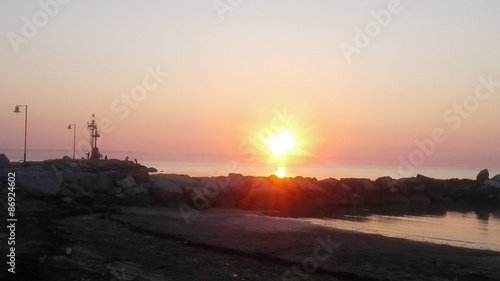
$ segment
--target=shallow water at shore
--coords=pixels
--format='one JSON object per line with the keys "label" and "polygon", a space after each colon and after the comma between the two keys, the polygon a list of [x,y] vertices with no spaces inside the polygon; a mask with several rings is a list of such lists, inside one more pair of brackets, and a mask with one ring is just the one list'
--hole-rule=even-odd
{"label": "shallow water at shore", "polygon": [[489,250],[500,252],[500,210],[492,213],[488,212],[469,212],[465,213],[455,212],[448,212],[444,215],[440,216],[436,215],[406,215],[398,216],[374,214],[364,215],[344,215],[337,218],[306,218],[300,219],[312,224],[372,234],[377,234],[389,237],[400,238],[423,242],[427,242],[467,248]]}

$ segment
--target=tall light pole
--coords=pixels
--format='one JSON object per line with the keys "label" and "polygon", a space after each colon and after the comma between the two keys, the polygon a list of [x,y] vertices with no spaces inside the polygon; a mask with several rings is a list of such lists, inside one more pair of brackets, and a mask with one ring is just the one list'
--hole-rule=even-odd
{"label": "tall light pole", "polygon": [[14,113],[21,113],[20,108],[20,107],[24,107],[25,109],[25,132],[24,149],[24,155],[23,162],[26,166],[26,153],[27,135],[27,122],[28,106],[26,105],[16,105],[15,108]]}
{"label": "tall light pole", "polygon": [[74,139],[73,154],[73,160],[75,160],[75,156],[76,142],[76,124],[69,124],[67,129],[73,129],[74,131]]}

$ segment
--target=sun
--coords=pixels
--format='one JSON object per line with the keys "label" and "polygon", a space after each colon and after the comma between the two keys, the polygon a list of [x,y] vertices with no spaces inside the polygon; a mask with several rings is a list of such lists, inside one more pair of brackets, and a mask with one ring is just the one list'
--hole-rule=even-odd
{"label": "sun", "polygon": [[280,178],[284,178],[286,175],[286,171],[284,167],[278,167],[276,170],[276,171],[275,175]]}
{"label": "sun", "polygon": [[294,139],[290,132],[285,130],[272,135],[268,140],[268,144],[270,152],[275,156],[282,156],[288,153],[293,150],[295,143]]}

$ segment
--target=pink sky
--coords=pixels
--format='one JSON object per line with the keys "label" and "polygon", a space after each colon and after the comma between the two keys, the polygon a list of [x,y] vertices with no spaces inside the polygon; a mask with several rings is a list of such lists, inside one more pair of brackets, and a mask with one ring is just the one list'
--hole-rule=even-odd
{"label": "pink sky", "polygon": [[[326,1],[317,3],[268,1],[245,2],[221,14],[209,1],[189,1],[152,2],[114,1],[98,2],[72,1],[59,7],[26,43],[14,47],[11,34],[23,36],[24,18],[32,22],[35,14],[45,11],[37,1],[0,2],[0,14],[5,23],[1,28],[1,58],[0,149],[22,148],[24,136],[24,114],[12,114],[15,104],[29,104],[28,149],[64,149],[73,147],[73,136],[67,125],[74,122],[78,124],[77,142],[82,149],[88,141],[86,123],[94,113],[100,125],[103,137],[99,141],[100,150],[156,151],[175,156],[176,160],[195,161],[208,155],[221,161],[269,161],[269,151],[248,144],[248,140],[276,131],[272,124],[278,112],[287,112],[294,120],[290,123],[296,139],[296,149],[286,157],[275,161],[326,164],[401,164],[401,158],[424,165],[499,167],[500,150],[500,84],[500,54],[500,4],[496,2],[455,1],[451,4],[426,1],[411,2],[401,1],[391,19],[369,43],[347,59],[341,47],[343,42],[355,46],[357,32],[376,20],[373,15],[387,10],[389,1]],[[435,129],[441,129],[447,140],[440,143],[435,141],[430,154],[416,144],[430,138]],[[421,164],[419,153],[425,156]],[[494,81],[485,84],[481,79]]]}

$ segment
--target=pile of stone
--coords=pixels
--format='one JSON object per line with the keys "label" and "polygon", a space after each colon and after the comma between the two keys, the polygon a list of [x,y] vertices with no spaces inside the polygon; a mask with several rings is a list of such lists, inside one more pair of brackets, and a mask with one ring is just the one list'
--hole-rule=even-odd
{"label": "pile of stone", "polygon": [[[258,210],[279,210],[286,214],[299,210],[321,210],[335,208],[389,208],[423,210],[435,205],[448,207],[500,206],[500,175],[490,178],[488,170],[481,171],[475,179],[451,179],[445,180],[435,179],[420,175],[410,178],[394,179],[390,177],[381,177],[375,180],[359,178],[326,179],[322,180],[301,177],[289,178],[244,176],[240,174],[231,174],[219,177],[191,177],[186,175],[152,174],[155,170],[130,161],[113,160],[71,160],[68,156],[61,159],[33,163],[28,167],[13,167],[4,155],[0,155],[0,170],[16,171],[17,190],[36,198],[55,197],[67,204],[100,205],[148,206],[153,204],[170,207],[185,207],[199,209],[215,208],[219,207]],[[6,183],[6,179],[0,179]],[[5,188],[1,192],[7,192]]]}

